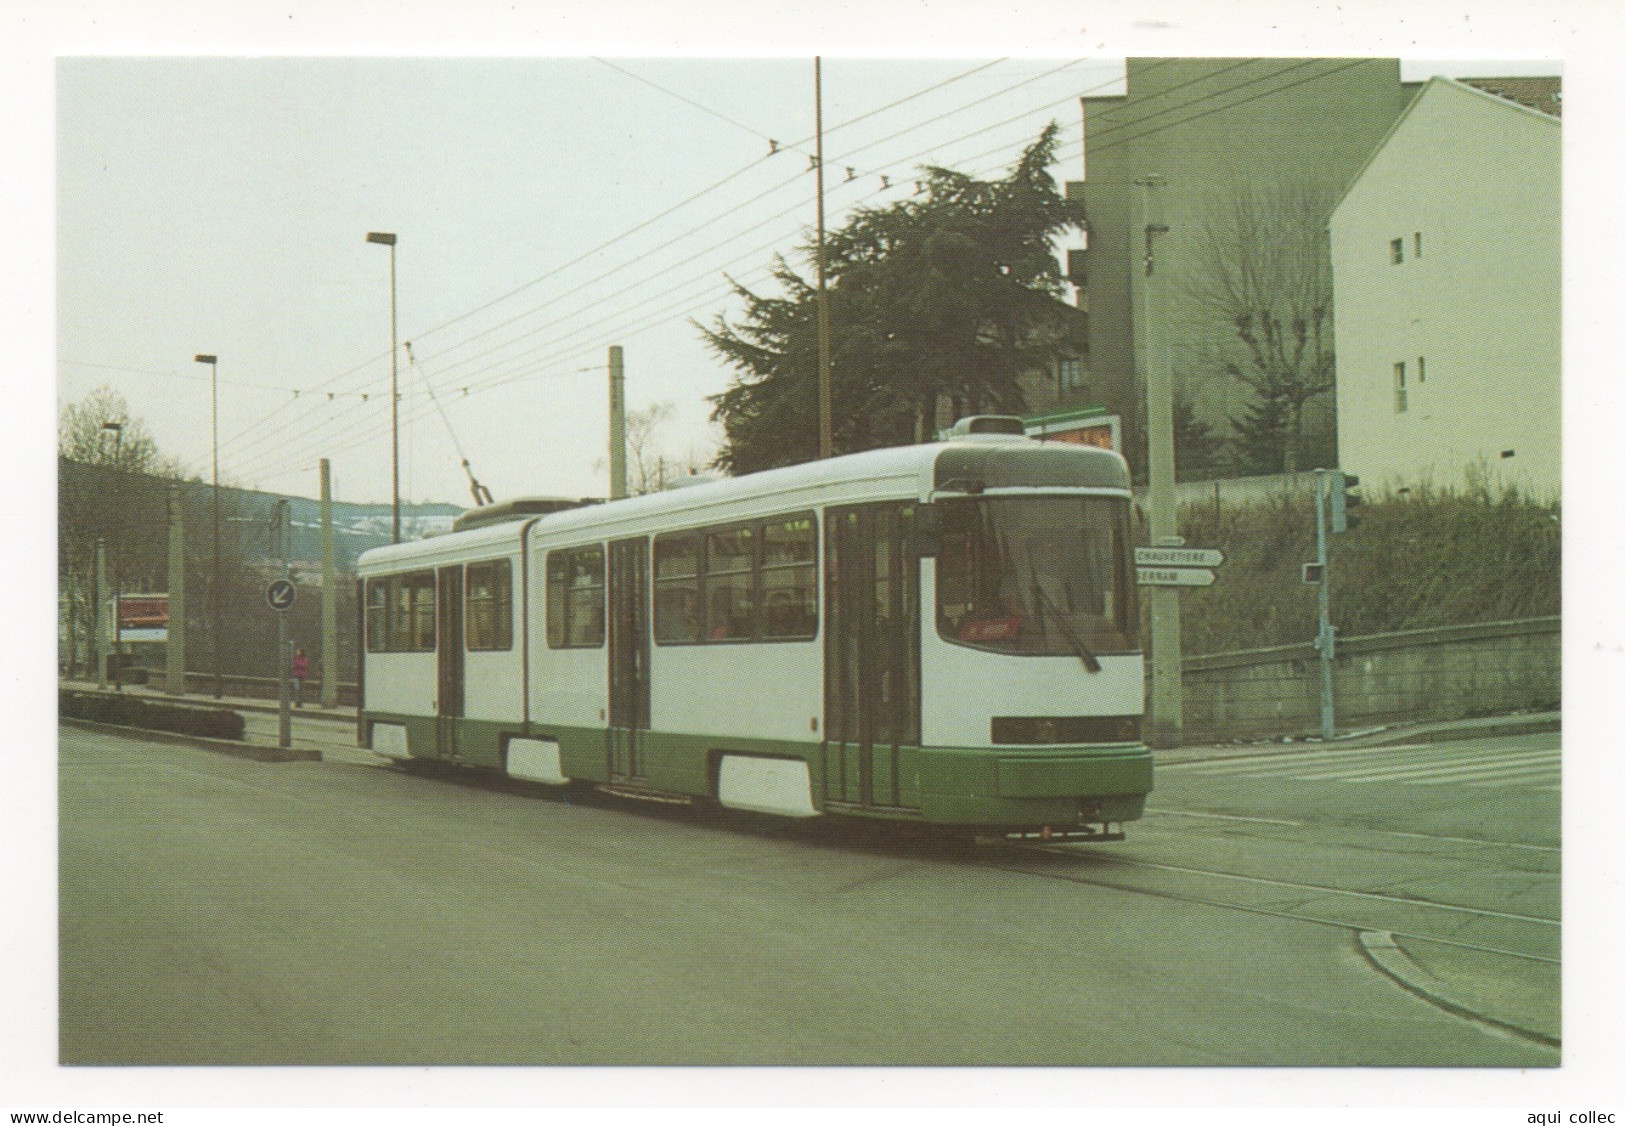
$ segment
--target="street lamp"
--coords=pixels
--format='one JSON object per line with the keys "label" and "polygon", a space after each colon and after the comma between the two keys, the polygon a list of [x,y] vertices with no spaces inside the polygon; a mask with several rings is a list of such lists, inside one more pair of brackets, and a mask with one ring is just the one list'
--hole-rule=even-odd
{"label": "street lamp", "polygon": [[[211,439],[213,467],[212,512],[213,565],[211,585],[211,643],[215,699],[221,699],[223,694],[220,658],[220,642],[221,628],[219,619],[221,571],[219,500],[217,379],[217,356],[198,353],[194,358],[195,362],[209,364],[211,368]],[[181,622],[178,628],[185,629],[185,623]],[[184,669],[182,673],[184,691]]]}
{"label": "street lamp", "polygon": [[397,239],[395,233],[369,232],[366,237],[366,242],[387,245],[390,249],[391,360],[392,490],[392,511],[393,543],[400,543],[400,504],[398,426],[398,363],[397,356],[395,247]]}
{"label": "street lamp", "polygon": [[[124,545],[122,535],[123,511],[115,496],[115,510],[119,512],[119,532],[113,570],[113,621],[114,631],[113,662],[115,670],[114,685],[116,691],[122,691],[122,656],[120,610],[122,555]],[[122,423],[105,420],[101,428],[103,432],[112,432],[115,442],[113,469],[116,475],[121,473]],[[115,476],[115,487],[120,479]]]}

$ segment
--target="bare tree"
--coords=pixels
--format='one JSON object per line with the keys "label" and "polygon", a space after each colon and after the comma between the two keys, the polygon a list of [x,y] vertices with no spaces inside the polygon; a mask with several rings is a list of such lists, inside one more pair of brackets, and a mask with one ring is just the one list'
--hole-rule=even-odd
{"label": "bare tree", "polygon": [[1212,350],[1217,368],[1252,390],[1254,398],[1241,418],[1231,417],[1240,444],[1258,467],[1292,473],[1301,467],[1305,443],[1305,407],[1334,388],[1332,293],[1327,219],[1331,204],[1324,191],[1304,184],[1257,184],[1239,188],[1210,210],[1194,241],[1191,270],[1186,275],[1185,290],[1194,312],[1216,322]]}
{"label": "bare tree", "polygon": [[63,409],[59,417],[58,450],[61,460],[87,468],[83,471],[59,471],[58,547],[60,592],[64,603],[70,666],[77,663],[81,640],[89,637],[95,618],[93,575],[97,540],[104,540],[111,555],[110,568],[117,568],[125,581],[154,590],[155,570],[165,566],[164,538],[167,534],[166,483],[183,475],[179,461],[161,455],[140,421],[132,418],[123,396],[105,386]]}
{"label": "bare tree", "polygon": [[[641,410],[628,411],[624,426],[628,472],[628,487],[631,495],[642,495],[661,491],[675,480],[702,472],[710,466],[711,456],[702,455],[691,448],[681,455],[671,453],[664,439],[667,425],[676,418],[675,405],[669,401],[659,401]],[[595,464],[601,469],[605,463],[601,460]]]}

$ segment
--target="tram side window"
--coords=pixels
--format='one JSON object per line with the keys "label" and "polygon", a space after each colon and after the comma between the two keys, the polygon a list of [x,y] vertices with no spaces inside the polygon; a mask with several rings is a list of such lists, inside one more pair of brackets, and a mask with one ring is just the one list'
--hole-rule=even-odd
{"label": "tram side window", "polygon": [[817,630],[816,526],[812,516],[806,516],[766,522],[763,527],[762,592],[762,637],[769,639],[803,639],[815,637]]}
{"label": "tram side window", "polygon": [[367,652],[386,652],[388,636],[386,624],[388,601],[388,581],[384,579],[367,579],[366,584],[366,601],[365,624]]}
{"label": "tram side window", "polygon": [[398,652],[433,651],[435,647],[435,586],[433,572],[428,571],[368,580],[366,622],[368,652]]}
{"label": "tram side window", "polygon": [[603,645],[605,616],[604,551],[600,545],[586,548],[551,552],[548,557],[547,573],[548,643],[550,648],[595,648]]}
{"label": "tram side window", "polygon": [[754,614],[753,582],[755,529],[749,525],[710,533],[706,535],[705,635],[708,640],[748,640],[753,636]]}
{"label": "tram side window", "polygon": [[512,646],[512,593],[511,566],[509,560],[503,559],[468,565],[466,569],[465,592],[466,609],[465,618],[466,647],[470,650],[509,650]]}
{"label": "tram side window", "polygon": [[654,546],[654,637],[661,645],[722,642],[810,640],[818,635],[817,519],[812,512],[774,519],[656,536]]}
{"label": "tram side window", "polygon": [[692,643],[700,640],[700,604],[699,579],[700,537],[695,534],[656,537],[654,549],[654,637],[659,643]]}

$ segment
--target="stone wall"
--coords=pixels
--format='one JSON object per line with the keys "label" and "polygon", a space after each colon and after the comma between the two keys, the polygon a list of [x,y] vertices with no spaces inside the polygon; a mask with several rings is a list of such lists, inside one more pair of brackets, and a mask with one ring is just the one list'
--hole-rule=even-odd
{"label": "stone wall", "polygon": [[[1402,721],[1437,721],[1531,709],[1557,709],[1561,698],[1561,619],[1551,618],[1450,627],[1340,639],[1333,665],[1334,704],[1337,730]],[[1186,742],[1319,732],[1321,677],[1317,651],[1307,643],[1191,658],[1184,662],[1184,727]]]}

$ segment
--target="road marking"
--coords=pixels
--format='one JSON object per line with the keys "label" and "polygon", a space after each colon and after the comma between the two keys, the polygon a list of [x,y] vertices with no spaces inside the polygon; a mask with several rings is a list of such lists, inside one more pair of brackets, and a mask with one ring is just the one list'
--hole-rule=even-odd
{"label": "road marking", "polygon": [[[1561,846],[1545,846],[1534,844],[1402,831],[1341,826],[1333,826],[1344,829],[1355,828],[1362,832],[1423,840],[1462,843],[1488,847],[1516,848],[1540,851],[1561,852]],[[1224,820],[1302,828],[1325,828],[1327,823],[1265,818],[1210,812],[1151,807],[1145,811],[1148,816],[1168,816]],[[1558,787],[1542,787],[1547,790]]]}
{"label": "road marking", "polygon": [[1120,858],[1119,863],[1182,873],[1218,877],[1291,889],[1376,900],[1413,907],[1450,911],[1553,926],[1561,926],[1561,920],[1437,902],[1370,892],[1365,892],[1219,871],[1198,869],[1129,858]]}
{"label": "road marking", "polygon": [[1420,750],[1429,745],[1418,744],[1375,748],[1331,748],[1308,751],[1293,751],[1233,756],[1157,765],[1159,771],[1177,770],[1194,772],[1239,770],[1254,768],[1270,769],[1286,758],[1296,762],[1309,762],[1321,759],[1343,759],[1377,755],[1400,751]]}
{"label": "road marking", "polygon": [[1389,782],[1420,785],[1458,783],[1469,785],[1514,785],[1552,781],[1560,769],[1561,749],[1533,749],[1522,745],[1487,751],[1482,749],[1439,752],[1433,744],[1357,749],[1329,749],[1169,764],[1158,769],[1192,774],[1254,778],[1285,777],[1299,781],[1334,781],[1360,783]]}
{"label": "road marking", "polygon": [[1369,766],[1363,769],[1343,770],[1320,770],[1293,775],[1302,780],[1334,779],[1352,781],[1375,781],[1432,779],[1445,780],[1513,769],[1532,765],[1544,770],[1557,764],[1560,758],[1556,752],[1529,752],[1521,755],[1509,755],[1492,758],[1455,758],[1438,762],[1401,762],[1382,767]]}

